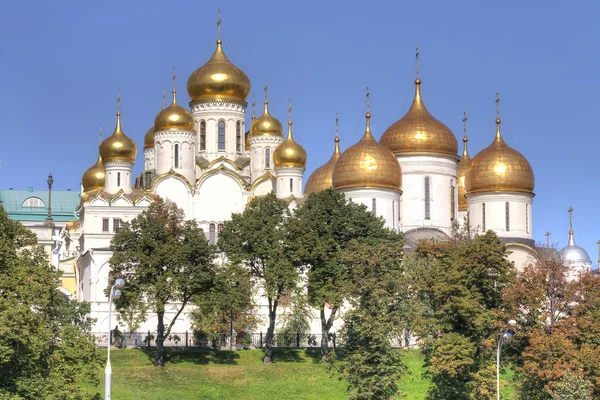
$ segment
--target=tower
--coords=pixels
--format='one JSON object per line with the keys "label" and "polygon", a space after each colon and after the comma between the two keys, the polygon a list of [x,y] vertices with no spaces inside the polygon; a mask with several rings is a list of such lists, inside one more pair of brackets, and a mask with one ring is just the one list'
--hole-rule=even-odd
{"label": "tower", "polygon": [[292,132],[292,107],[290,102],[289,112],[288,131],[286,139],[277,147],[273,153],[273,159],[276,175],[276,194],[278,198],[286,198],[292,196],[299,198],[303,197],[302,183],[304,171],[306,170],[307,154],[304,148],[293,139]]}

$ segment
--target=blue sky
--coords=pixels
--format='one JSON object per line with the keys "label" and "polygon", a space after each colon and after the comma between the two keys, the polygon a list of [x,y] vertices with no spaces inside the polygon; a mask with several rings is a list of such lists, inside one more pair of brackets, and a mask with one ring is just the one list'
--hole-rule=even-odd
{"label": "blue sky", "polygon": [[215,46],[217,9],[221,7],[224,48],[230,59],[248,74],[260,105],[264,78],[268,78],[271,112],[284,121],[289,99],[293,99],[295,138],[309,151],[306,177],[331,156],[335,126],[335,111],[339,110],[342,149],[358,141],[364,129],[365,85],[371,87],[372,127],[376,137],[406,112],[413,98],[414,48],[419,45],[423,97],[430,112],[453,130],[460,143],[463,109],[468,113],[469,150],[472,156],[491,142],[494,135],[494,92],[500,92],[504,139],[528,158],[535,172],[534,236],[539,242],[551,230],[552,241],[564,245],[568,238],[568,208],[573,205],[576,240],[596,260],[600,221],[598,165],[600,93],[599,3],[591,1],[566,2],[552,1],[310,1],[146,1],[57,1],[5,2],[0,15],[0,113],[3,117],[0,152],[0,188],[44,188],[47,172],[53,172],[56,189],[78,188],[82,173],[96,161],[99,124],[108,135],[114,129],[117,87],[121,89],[124,130],[140,146],[135,172],[142,171],[142,138],[160,109],[163,89],[171,86],[172,68],[176,66],[181,103],[188,101],[185,87],[188,75],[210,57]]}

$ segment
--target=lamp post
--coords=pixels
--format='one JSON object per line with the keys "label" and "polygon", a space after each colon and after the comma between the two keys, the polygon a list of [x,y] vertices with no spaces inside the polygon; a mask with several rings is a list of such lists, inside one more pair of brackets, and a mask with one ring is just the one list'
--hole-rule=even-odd
{"label": "lamp post", "polygon": [[47,182],[48,186],[48,210],[47,217],[45,221],[45,225],[50,226],[54,226],[51,209],[51,191],[54,180],[53,182],[53,178],[51,172],[48,176]]}
{"label": "lamp post", "polygon": [[497,399],[500,400],[500,360],[502,344],[505,342],[507,343],[511,341],[514,335],[509,331],[516,326],[516,320],[509,320],[505,329],[498,341],[496,366],[497,378]]}
{"label": "lamp post", "polygon": [[121,295],[120,289],[124,288],[125,283],[124,279],[119,278],[115,280],[115,283],[112,287],[109,296],[109,306],[108,329],[108,343],[107,362],[105,370],[105,393],[104,400],[110,400],[111,396],[111,385],[112,371],[110,362],[111,334],[111,325],[112,307],[112,303],[113,299],[119,299]]}

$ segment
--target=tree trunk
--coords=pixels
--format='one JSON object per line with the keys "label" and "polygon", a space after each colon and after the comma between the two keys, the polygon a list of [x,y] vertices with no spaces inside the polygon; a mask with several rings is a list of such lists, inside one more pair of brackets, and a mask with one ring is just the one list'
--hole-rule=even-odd
{"label": "tree trunk", "polygon": [[329,339],[329,332],[333,324],[333,319],[338,309],[338,306],[334,306],[330,315],[329,318],[325,318],[325,306],[324,304],[320,311],[321,327],[322,331],[321,346],[321,354],[322,360],[326,359],[328,355]]}
{"label": "tree trunk", "polygon": [[164,311],[157,312],[158,325],[157,328],[157,336],[156,340],[157,350],[155,361],[155,366],[159,366],[164,367],[165,363],[164,362],[164,346],[163,348],[164,342]]}
{"label": "tree trunk", "polygon": [[266,335],[265,341],[264,364],[272,364],[273,341],[274,335],[274,331],[276,319],[277,304],[278,304],[277,300],[272,302],[271,298],[268,299],[269,311],[269,324]]}

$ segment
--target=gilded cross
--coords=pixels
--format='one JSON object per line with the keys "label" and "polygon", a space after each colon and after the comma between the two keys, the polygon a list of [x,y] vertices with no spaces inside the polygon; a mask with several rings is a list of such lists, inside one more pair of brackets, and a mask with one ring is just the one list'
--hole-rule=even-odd
{"label": "gilded cross", "polygon": [[267,79],[265,77],[264,92],[264,101],[267,102],[268,100],[267,93],[268,87],[267,83]]}
{"label": "gilded cross", "polygon": [[288,115],[288,122],[292,123],[292,102],[290,98],[289,102]]}
{"label": "gilded cross", "polygon": [[218,11],[218,19],[217,23],[218,35],[218,40],[221,40],[221,22],[222,22],[220,14],[220,8]]}
{"label": "gilded cross", "polygon": [[117,113],[121,114],[120,113],[120,89],[118,89],[117,107]]}
{"label": "gilded cross", "polygon": [[545,237],[546,235],[547,248],[551,247],[550,246],[550,242],[551,244],[550,240],[551,232],[546,232]]}
{"label": "gilded cross", "polygon": [[367,112],[370,113],[370,93],[368,85],[366,88],[366,94],[367,108]]}
{"label": "gilded cross", "polygon": [[173,91],[177,90],[176,89],[176,70],[174,66],[173,69],[173,75],[172,79],[173,87]]}
{"label": "gilded cross", "polygon": [[499,119],[499,103],[500,101],[499,94],[500,93],[496,92],[496,101],[495,99],[496,107],[497,119]]}
{"label": "gilded cross", "polygon": [[570,232],[574,231],[573,230],[572,225],[572,214],[574,210],[571,206],[568,211],[570,215]]}
{"label": "gilded cross", "polygon": [[339,118],[338,111],[336,111],[336,138],[340,137],[339,136]]}
{"label": "gilded cross", "polygon": [[464,117],[462,121],[463,121],[464,129],[464,138],[468,137],[467,136],[466,131],[467,133],[467,119],[468,121],[467,115],[465,110],[464,112]]}
{"label": "gilded cross", "polygon": [[255,99],[255,95],[253,92],[252,97],[252,117],[254,120],[255,116],[255,106],[256,102]]}
{"label": "gilded cross", "polygon": [[416,49],[416,73],[418,79],[419,77],[419,49],[417,44]]}

